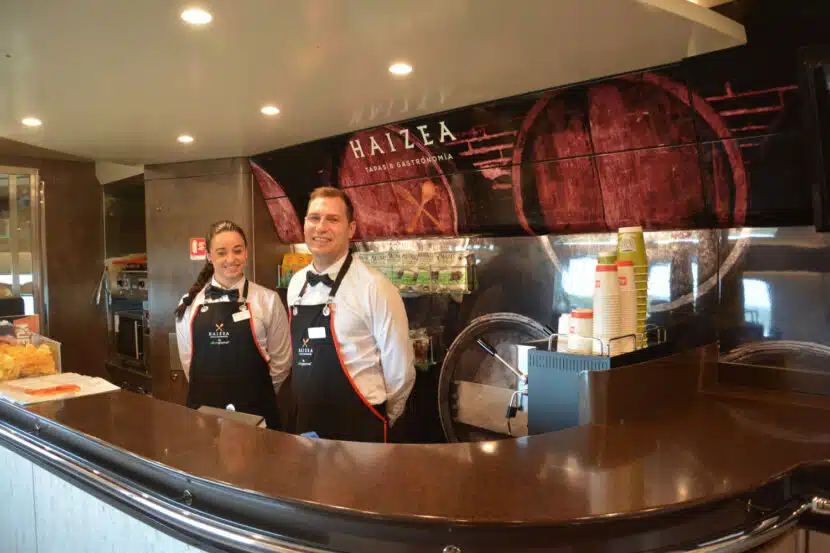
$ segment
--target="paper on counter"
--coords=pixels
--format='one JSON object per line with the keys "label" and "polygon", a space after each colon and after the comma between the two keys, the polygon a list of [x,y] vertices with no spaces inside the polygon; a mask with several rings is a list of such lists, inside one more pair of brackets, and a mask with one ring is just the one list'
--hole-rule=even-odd
{"label": "paper on counter", "polygon": [[21,405],[25,405],[85,396],[114,391],[121,388],[101,378],[82,375],[75,373],[64,373],[38,377],[27,378],[0,383],[0,399]]}

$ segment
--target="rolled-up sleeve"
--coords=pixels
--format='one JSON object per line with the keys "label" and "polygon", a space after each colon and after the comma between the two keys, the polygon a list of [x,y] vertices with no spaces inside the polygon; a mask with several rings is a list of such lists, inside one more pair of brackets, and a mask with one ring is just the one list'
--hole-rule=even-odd
{"label": "rolled-up sleeve", "polygon": [[386,384],[387,402],[387,413],[390,424],[394,423],[403,413],[415,381],[414,352],[410,341],[408,320],[403,300],[394,285],[384,279],[377,282],[370,295],[370,301],[373,305],[371,311],[373,318],[373,332],[380,354],[380,361]]}

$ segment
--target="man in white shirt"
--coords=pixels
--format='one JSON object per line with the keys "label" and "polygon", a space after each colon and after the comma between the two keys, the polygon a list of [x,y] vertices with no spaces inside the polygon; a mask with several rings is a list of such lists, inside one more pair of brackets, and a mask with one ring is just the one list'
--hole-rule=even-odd
{"label": "man in white shirt", "polygon": [[314,262],[293,276],[288,289],[288,300],[293,354],[292,385],[297,403],[297,433],[314,432],[322,438],[361,441],[385,442],[389,427],[401,416],[415,380],[414,357],[410,341],[407,315],[398,290],[385,276],[364,264],[349,253],[349,242],[356,230],[352,203],[341,189],[322,187],[311,194],[304,226],[305,239]]}

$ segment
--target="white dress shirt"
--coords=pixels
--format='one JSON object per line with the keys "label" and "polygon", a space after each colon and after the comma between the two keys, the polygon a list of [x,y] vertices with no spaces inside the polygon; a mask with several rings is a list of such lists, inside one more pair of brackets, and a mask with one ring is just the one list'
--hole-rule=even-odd
{"label": "white dress shirt", "polygon": [[[367,266],[357,258],[353,258],[351,264],[334,299],[334,326],[343,362],[358,389],[369,403],[377,405],[387,401],[387,413],[390,425],[402,414],[415,380],[414,354],[410,340],[408,320],[402,298],[394,284],[379,272]],[[297,299],[306,281],[306,273],[314,268],[310,265],[294,274],[289,284],[287,295],[289,309],[294,305],[319,305],[328,302],[330,287],[322,283],[307,286],[305,293],[297,304]],[[345,256],[324,271],[334,280],[345,261]]]}
{"label": "white dress shirt", "polygon": [[[250,309],[259,350],[265,354],[275,391],[277,391],[288,375],[292,364],[292,356],[287,315],[281,300],[276,292],[249,281],[247,301],[250,305]],[[215,300],[205,298],[205,286],[195,297],[192,303],[187,308],[182,319],[176,321],[176,330],[179,354],[182,366],[186,376],[189,380],[192,346],[191,323],[200,306],[205,303],[228,302],[229,298],[225,297]],[[228,290],[238,289],[241,298],[245,281],[244,277]],[[225,289],[213,278],[210,284],[216,287]]]}

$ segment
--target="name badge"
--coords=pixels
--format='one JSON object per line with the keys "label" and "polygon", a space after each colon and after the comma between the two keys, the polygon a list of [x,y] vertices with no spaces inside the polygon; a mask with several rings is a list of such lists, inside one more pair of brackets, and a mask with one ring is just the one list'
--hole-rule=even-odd
{"label": "name badge", "polygon": [[326,331],[325,327],[309,327],[308,330],[308,337],[311,339],[322,339],[326,338]]}
{"label": "name badge", "polygon": [[246,310],[247,311],[240,311],[233,314],[232,318],[234,322],[237,322],[250,319],[251,318],[251,314],[250,312]]}

